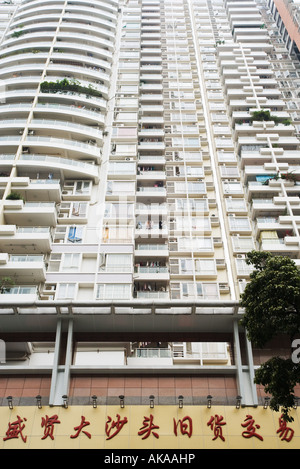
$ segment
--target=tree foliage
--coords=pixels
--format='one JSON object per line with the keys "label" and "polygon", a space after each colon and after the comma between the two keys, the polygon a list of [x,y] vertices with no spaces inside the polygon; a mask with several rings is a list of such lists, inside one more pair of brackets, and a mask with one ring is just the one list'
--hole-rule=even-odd
{"label": "tree foliage", "polygon": [[281,406],[281,411],[285,420],[290,421],[294,420],[289,413],[294,404],[294,388],[300,380],[300,369],[299,364],[295,363],[290,359],[286,359],[276,356],[265,362],[255,373],[255,383],[263,385],[265,392],[271,395],[270,408],[275,411],[279,411]]}
{"label": "tree foliage", "polygon": [[267,252],[259,252],[253,251],[247,255],[247,263],[253,265],[255,269],[250,276],[251,281],[247,285],[241,297],[241,305],[245,310],[245,314],[241,324],[246,328],[249,339],[254,345],[261,347],[265,345],[271,339],[280,334],[288,334],[292,340],[295,335],[300,332],[300,273],[295,263],[290,258],[281,256],[273,256]]}
{"label": "tree foliage", "polygon": [[[250,281],[247,285],[241,297],[241,305],[244,309],[245,313],[241,323],[245,327],[248,338],[255,346],[263,347],[272,339],[282,334],[288,335],[291,341],[300,331],[300,272],[295,263],[290,258],[281,256],[273,256],[267,252],[251,251],[247,256],[247,263],[253,265],[254,269],[250,276]],[[289,411],[294,403],[294,387],[300,380],[300,368],[298,363],[294,363],[291,358],[273,357],[264,363],[255,373],[255,383],[263,385],[266,393],[271,393],[270,407],[277,412],[281,406],[285,420],[292,420]]]}

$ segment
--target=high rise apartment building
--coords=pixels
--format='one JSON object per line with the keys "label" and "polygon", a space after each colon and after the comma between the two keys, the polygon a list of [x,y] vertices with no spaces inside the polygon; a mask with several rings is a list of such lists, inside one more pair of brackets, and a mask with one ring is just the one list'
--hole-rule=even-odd
{"label": "high rise apartment building", "polygon": [[11,6],[1,42],[0,173],[0,277],[3,283],[0,298],[0,328],[7,358],[0,368],[4,405],[9,394],[21,405],[31,405],[39,393],[48,404],[60,406],[67,395],[70,403],[87,403],[94,394],[100,403],[116,403],[123,394],[127,403],[144,404],[152,394],[158,404],[175,404],[180,393],[188,404],[206,404],[207,395],[212,395],[216,402],[232,406],[239,394],[244,405],[256,406],[262,402],[262,393],[253,383],[254,368],[265,358],[252,349],[239,326],[239,299],[251,272],[244,255],[255,248],[299,260],[299,200],[300,65],[293,51],[289,50],[280,34],[267,1],[191,0],[24,0]]}

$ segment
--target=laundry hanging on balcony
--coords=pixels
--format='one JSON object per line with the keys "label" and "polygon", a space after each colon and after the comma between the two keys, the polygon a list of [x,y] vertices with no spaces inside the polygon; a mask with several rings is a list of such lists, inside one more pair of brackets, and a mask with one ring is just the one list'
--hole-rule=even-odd
{"label": "laundry hanging on balcony", "polygon": [[270,179],[274,179],[275,176],[273,175],[257,175],[256,177],[256,181],[262,183],[262,184],[266,184]]}

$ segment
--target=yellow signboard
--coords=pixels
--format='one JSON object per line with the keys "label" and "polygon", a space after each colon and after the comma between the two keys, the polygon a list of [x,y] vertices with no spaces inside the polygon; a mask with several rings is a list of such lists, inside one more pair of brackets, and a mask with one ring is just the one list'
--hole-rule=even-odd
{"label": "yellow signboard", "polygon": [[[153,450],[167,449],[171,450],[226,449],[300,449],[300,415],[298,410],[292,410],[293,422],[284,422],[280,413],[261,407],[250,407],[237,409],[231,406],[213,406],[209,408],[202,406],[156,406],[152,408],[146,406],[99,406],[95,408],[87,406],[53,407],[44,406],[41,408],[24,406],[11,409],[4,407],[0,408],[0,449],[106,449],[106,458],[111,459],[102,462],[112,462],[117,455],[114,450],[142,449]],[[194,457],[190,454],[186,456]]]}

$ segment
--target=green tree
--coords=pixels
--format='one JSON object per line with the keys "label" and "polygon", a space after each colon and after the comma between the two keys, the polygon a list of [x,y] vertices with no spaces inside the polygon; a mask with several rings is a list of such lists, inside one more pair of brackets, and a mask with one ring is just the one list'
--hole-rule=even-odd
{"label": "green tree", "polygon": [[[248,338],[256,346],[262,348],[272,339],[281,334],[289,335],[291,343],[300,331],[300,272],[293,260],[287,257],[279,256],[273,256],[268,252],[261,252],[253,251],[247,254],[247,263],[255,266],[249,281],[241,297],[241,305],[244,309],[245,313],[241,323],[245,327]],[[298,363],[294,363],[292,358],[273,357],[261,366],[255,373],[255,383],[263,385],[266,392],[271,394],[270,407],[277,412],[281,406],[284,417],[290,421],[289,411],[294,401],[293,389],[300,380],[300,367]]]}

